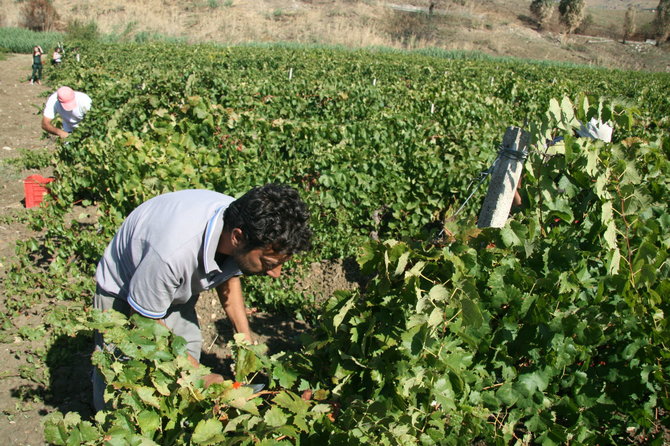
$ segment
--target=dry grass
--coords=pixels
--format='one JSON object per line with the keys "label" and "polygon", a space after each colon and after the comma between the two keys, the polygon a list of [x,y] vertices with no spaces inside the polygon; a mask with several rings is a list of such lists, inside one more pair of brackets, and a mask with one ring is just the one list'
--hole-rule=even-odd
{"label": "dry grass", "polygon": [[14,0],[0,0],[0,14],[2,17],[2,26],[11,26],[15,27],[19,26],[21,21],[20,10],[17,3],[14,2]]}
{"label": "dry grass", "polygon": [[[342,45],[351,47],[384,46],[399,48],[439,47],[449,50],[473,50],[489,54],[592,64],[610,67],[664,71],[670,64],[669,52],[663,49],[641,53],[621,45],[590,44],[587,39],[577,36],[562,37],[556,13],[541,35],[530,17],[529,0],[492,0],[470,1],[462,6],[450,0],[443,0],[433,16],[429,18],[425,12],[401,12],[389,8],[389,2],[426,8],[427,2],[422,0],[384,1],[377,0],[194,0],[52,0],[64,20],[94,21],[101,32],[133,37],[139,33],[152,33],[185,38],[189,41],[213,41],[233,44],[251,42],[291,41],[300,43]],[[617,40],[622,31],[624,10],[629,3],[654,8],[658,0],[587,0],[588,11],[594,20],[587,32]],[[14,0],[0,0],[6,26],[14,26],[18,23],[17,4]],[[653,12],[639,12],[637,30],[644,31],[653,16]]]}

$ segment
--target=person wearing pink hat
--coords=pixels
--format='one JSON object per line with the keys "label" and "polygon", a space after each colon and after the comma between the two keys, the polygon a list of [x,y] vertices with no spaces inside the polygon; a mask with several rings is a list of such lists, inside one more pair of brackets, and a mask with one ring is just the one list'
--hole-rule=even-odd
{"label": "person wearing pink hat", "polygon": [[[84,93],[75,91],[71,88],[66,86],[62,86],[47,99],[42,119],[41,129],[65,139],[78,125],[90,109],[92,104],[91,98]],[[61,118],[63,128],[59,129],[52,124],[52,121],[55,117],[57,113]]]}

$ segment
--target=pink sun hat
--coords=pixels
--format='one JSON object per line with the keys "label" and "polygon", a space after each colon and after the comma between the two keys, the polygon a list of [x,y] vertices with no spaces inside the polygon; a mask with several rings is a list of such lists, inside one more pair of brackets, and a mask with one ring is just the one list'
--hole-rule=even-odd
{"label": "pink sun hat", "polygon": [[65,86],[61,86],[57,91],[57,98],[64,110],[69,111],[73,110],[76,106],[75,92],[72,88]]}

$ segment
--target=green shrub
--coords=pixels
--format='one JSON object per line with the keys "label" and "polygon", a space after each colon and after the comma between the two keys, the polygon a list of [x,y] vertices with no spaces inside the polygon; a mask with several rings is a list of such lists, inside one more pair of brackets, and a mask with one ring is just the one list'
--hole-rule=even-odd
{"label": "green shrub", "polygon": [[53,48],[58,45],[58,42],[62,41],[64,37],[63,33],[57,32],[37,32],[22,28],[10,27],[0,28],[0,46],[9,52],[16,53],[31,53],[34,46],[39,45],[46,50]]}
{"label": "green shrub", "polygon": [[559,20],[565,27],[568,33],[574,32],[580,25],[584,19],[585,9],[585,4],[584,0],[561,0],[559,4],[559,13],[560,15]]}
{"label": "green shrub", "polygon": [[100,35],[96,21],[90,21],[87,23],[86,23],[77,19],[69,22],[67,26],[67,39],[87,41],[89,42],[98,40]]}
{"label": "green shrub", "polygon": [[439,30],[438,26],[438,22],[442,18],[436,15],[420,12],[392,11],[386,23],[386,31],[392,39],[402,42],[406,46],[410,46],[411,42],[418,40],[432,40],[438,37]]}
{"label": "green shrub", "polygon": [[530,5],[530,12],[532,13],[538,24],[538,27],[541,28],[550,19],[553,14],[555,6],[553,1],[549,0],[533,0]]}

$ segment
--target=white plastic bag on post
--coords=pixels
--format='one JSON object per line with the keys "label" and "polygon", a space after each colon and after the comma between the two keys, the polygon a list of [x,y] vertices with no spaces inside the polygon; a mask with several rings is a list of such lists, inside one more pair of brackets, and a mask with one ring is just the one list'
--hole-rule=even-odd
{"label": "white plastic bag on post", "polygon": [[607,142],[611,142],[611,140],[613,129],[611,126],[593,117],[587,124],[582,124],[579,130],[577,130],[577,134],[581,137],[586,137],[594,139],[598,139]]}

